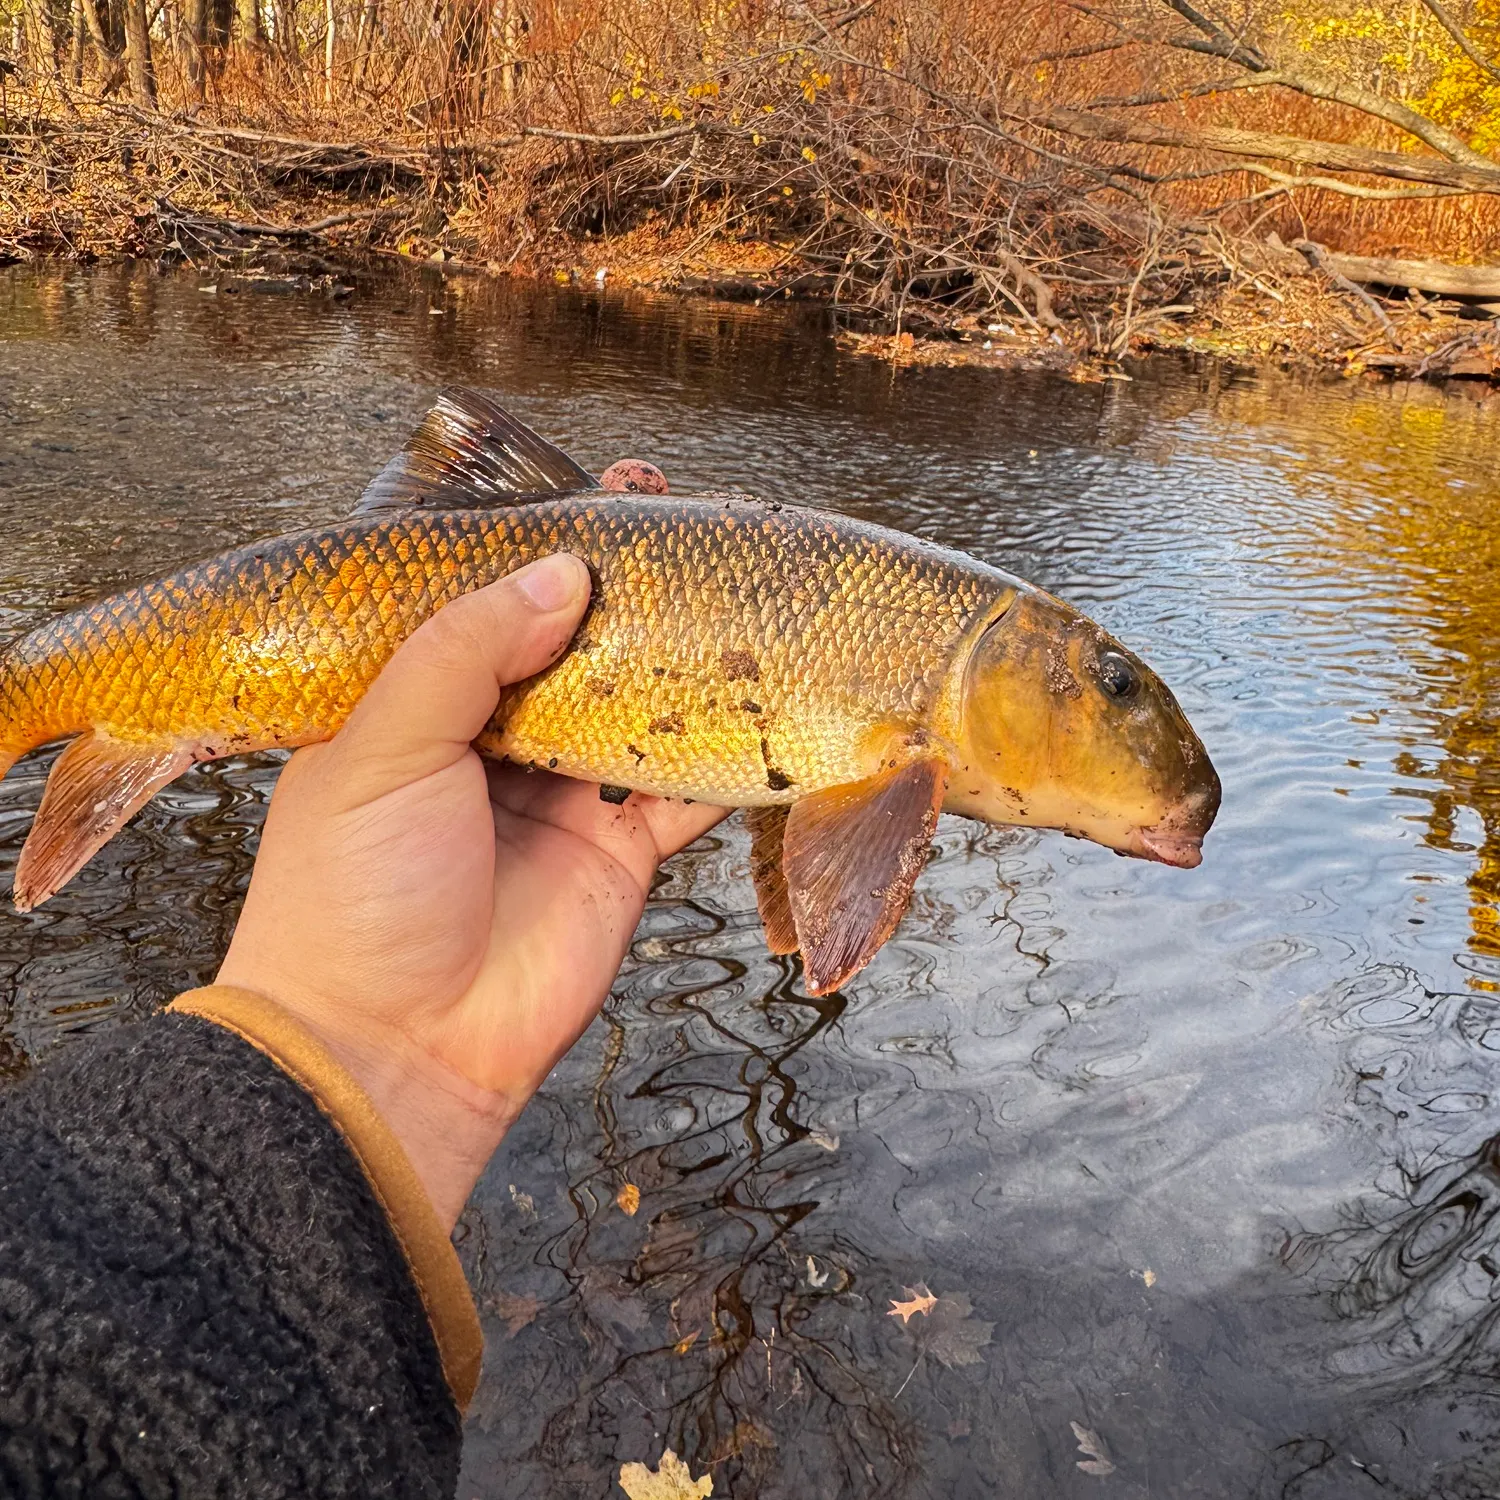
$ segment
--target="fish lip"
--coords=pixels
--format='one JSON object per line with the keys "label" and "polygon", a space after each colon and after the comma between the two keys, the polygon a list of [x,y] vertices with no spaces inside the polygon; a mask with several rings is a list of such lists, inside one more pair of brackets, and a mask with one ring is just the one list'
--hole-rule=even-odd
{"label": "fish lip", "polygon": [[1146,858],[1172,866],[1185,869],[1196,868],[1202,861],[1202,835],[1154,828],[1142,828],[1136,831],[1135,841],[1140,846],[1133,851]]}

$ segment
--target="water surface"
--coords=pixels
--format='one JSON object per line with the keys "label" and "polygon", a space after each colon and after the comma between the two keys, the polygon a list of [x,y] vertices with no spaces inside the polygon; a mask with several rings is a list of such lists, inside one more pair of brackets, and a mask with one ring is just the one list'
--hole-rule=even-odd
{"label": "water surface", "polygon": [[[765,954],[747,875],[748,838],[733,821],[668,866],[608,1007],[507,1139],[459,1232],[488,1331],[487,1373],[469,1422],[462,1497],[608,1497],[620,1464],[673,1448],[737,1497],[1488,1496],[1500,1491],[1500,918],[1500,698],[1490,666],[1500,646],[1500,406],[1473,393],[1159,365],[1105,385],[957,370],[895,371],[836,352],[815,314],[416,277],[366,289],[352,303],[201,292],[196,276],[133,268],[0,274],[0,639],[106,591],[246,539],[341,516],[444,382],[488,386],[596,471],[626,453],[660,462],[678,489],[732,486],[862,514],[975,552],[1075,601],[1146,657],[1175,690],[1221,770],[1225,806],[1197,872],[1153,867],[1055,836],[945,822],[910,916],[877,961],[837,996],[807,999],[794,961]],[[0,1069],[14,1076],[95,1029],[128,1023],[213,972],[241,900],[277,758],[199,767],[161,796],[58,899],[26,918],[0,909]],[[0,785],[0,885],[6,885],[51,755],[40,754]],[[887,1309],[920,1282],[944,1300],[905,1324]],[[626,1183],[642,1193],[634,1217],[614,1205]]]}

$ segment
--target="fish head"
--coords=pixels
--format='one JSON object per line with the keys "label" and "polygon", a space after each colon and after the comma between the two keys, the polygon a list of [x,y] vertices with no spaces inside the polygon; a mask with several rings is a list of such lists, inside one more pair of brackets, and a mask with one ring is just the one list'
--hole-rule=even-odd
{"label": "fish head", "polygon": [[963,667],[958,734],[962,764],[951,781],[948,808],[993,822],[1060,829],[1124,853],[1190,869],[1200,863],[1202,843],[1220,805],[1221,784],[1206,751],[1169,689],[1145,663],[1098,626],[1062,602],[1040,592],[1018,591],[998,615],[986,622]]}

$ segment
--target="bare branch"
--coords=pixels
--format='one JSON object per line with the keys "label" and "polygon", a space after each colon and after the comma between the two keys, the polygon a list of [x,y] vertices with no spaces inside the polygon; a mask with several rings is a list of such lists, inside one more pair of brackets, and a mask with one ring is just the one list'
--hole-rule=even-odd
{"label": "bare branch", "polygon": [[1031,122],[1076,137],[1132,144],[1175,147],[1292,162],[1326,170],[1365,173],[1477,193],[1500,193],[1500,164],[1471,165],[1337,143],[1213,126],[1190,127],[1162,121],[1130,121],[1073,110],[1055,109]]}
{"label": "bare branch", "polygon": [[1448,33],[1471,63],[1492,78],[1500,81],[1500,69],[1481,57],[1466,34],[1440,0],[1422,0],[1423,4]]}

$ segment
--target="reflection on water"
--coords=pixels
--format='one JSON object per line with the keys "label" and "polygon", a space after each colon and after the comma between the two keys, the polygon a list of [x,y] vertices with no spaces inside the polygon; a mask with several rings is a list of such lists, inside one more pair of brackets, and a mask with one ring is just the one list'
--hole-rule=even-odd
{"label": "reflection on water", "polygon": [[[661,462],[677,488],[728,486],[855,511],[971,550],[1063,593],[1144,654],[1178,693],[1224,776],[1225,805],[1198,872],[1150,867],[1062,838],[944,822],[910,917],[876,963],[838,996],[809,1000],[794,962],[765,954],[753,908],[744,830],[729,823],[665,871],[605,1017],[561,1065],[508,1140],[460,1230],[490,1339],[486,1377],[470,1421],[463,1496],[608,1496],[620,1463],[676,1448],[726,1496],[1491,1496],[1500,1491],[1500,1228],[1500,698],[1490,683],[1500,637],[1495,402],[1474,395],[1160,367],[1099,387],[953,371],[899,372],[836,354],[810,314],[594,296],[460,280],[392,282],[352,303],[202,294],[191,279],[132,269],[0,276],[0,633],[232,541],[342,514],[443,381],[492,386],[596,469],[629,452]],[[196,769],[154,803],[59,899],[27,918],[0,911],[0,1067],[14,1074],[68,1038],[145,1013],[176,989],[209,977],[235,917],[276,757]],[[7,876],[42,784],[43,755],[0,786],[0,878]],[[905,1323],[887,1309],[922,1284],[940,1300]]]}

